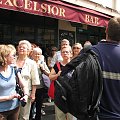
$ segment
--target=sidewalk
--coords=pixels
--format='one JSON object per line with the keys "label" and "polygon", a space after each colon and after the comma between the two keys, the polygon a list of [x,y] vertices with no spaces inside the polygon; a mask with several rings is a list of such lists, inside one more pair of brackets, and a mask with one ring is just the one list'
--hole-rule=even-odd
{"label": "sidewalk", "polygon": [[44,110],[46,114],[42,116],[42,120],[55,120],[55,115],[54,102],[49,102],[51,103],[48,102],[44,103],[45,107],[45,108],[42,109]]}
{"label": "sidewalk", "polygon": [[[55,113],[54,102],[48,103],[50,102],[46,102],[45,104],[44,102],[45,108],[42,109],[45,111],[46,115],[42,116],[42,119],[40,120],[55,120]],[[79,120],[77,118],[73,117],[72,120]]]}

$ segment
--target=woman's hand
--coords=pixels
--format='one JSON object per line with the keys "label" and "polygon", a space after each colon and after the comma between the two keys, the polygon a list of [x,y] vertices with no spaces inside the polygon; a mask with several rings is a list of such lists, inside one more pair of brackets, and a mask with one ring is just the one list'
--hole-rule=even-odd
{"label": "woman's hand", "polygon": [[19,100],[24,100],[22,101],[27,102],[28,98],[28,95],[26,94]]}
{"label": "woman's hand", "polygon": [[57,75],[60,76],[60,75],[62,71],[58,71]]}
{"label": "woman's hand", "polygon": [[17,98],[19,99],[20,97],[20,95],[16,93],[14,94],[12,94],[8,96],[0,96],[0,102],[12,100],[12,99]]}
{"label": "woman's hand", "polygon": [[35,100],[35,94],[31,94],[30,97],[32,104]]}
{"label": "woman's hand", "polygon": [[44,67],[43,64],[39,64],[40,69],[43,71],[44,71]]}
{"label": "woman's hand", "polygon": [[15,93],[16,94],[13,94],[9,96],[8,95],[8,100],[11,100],[15,98],[20,98],[20,95]]}
{"label": "woman's hand", "polygon": [[22,108],[23,107],[27,104],[28,96],[26,93],[20,100],[21,104]]}

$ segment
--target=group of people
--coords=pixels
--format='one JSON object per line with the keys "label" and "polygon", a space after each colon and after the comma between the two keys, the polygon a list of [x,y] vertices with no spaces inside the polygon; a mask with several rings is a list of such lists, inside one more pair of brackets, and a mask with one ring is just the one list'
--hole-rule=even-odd
{"label": "group of people", "polygon": [[[14,46],[12,45],[0,45],[0,86],[0,91],[1,89],[0,96],[0,120],[17,120],[19,116],[19,120],[24,120],[24,119],[28,120],[29,118],[29,113],[31,105],[31,104],[35,99],[36,86],[40,84],[39,78],[36,76],[38,76],[38,72],[36,63],[28,57],[31,49],[31,45],[28,41],[22,40],[21,42],[20,40],[17,50],[17,59],[16,56],[16,50]],[[18,69],[17,73],[19,78],[19,83],[23,89],[24,93],[24,96],[21,98],[19,94],[17,94],[16,89],[16,76],[14,67],[15,65]],[[21,99],[22,99],[27,103],[24,108],[20,104]]]}
{"label": "group of people", "polygon": [[[29,120],[30,118],[30,112],[32,108],[31,106],[33,106],[34,101],[36,105],[36,113],[35,120],[40,120],[41,118],[41,114],[42,104],[44,97],[44,96],[47,92],[43,79],[43,74],[47,76],[52,80],[51,75],[52,75],[54,58],[56,57],[57,53],[61,52],[60,53],[62,61],[61,66],[63,62],[63,67],[66,63],[66,60],[64,64],[64,59],[68,59],[69,59],[68,63],[69,62],[72,56],[72,50],[70,46],[68,45],[70,44],[68,40],[64,39],[61,43],[61,51],[57,51],[57,47],[52,47],[51,54],[46,61],[45,58],[42,54],[42,50],[40,47],[36,46],[32,46],[30,42],[26,40],[20,40],[16,50],[14,46],[10,44],[8,45],[2,44],[4,45],[0,45],[0,84],[0,91],[1,89],[0,98],[0,120],[6,119],[11,120],[18,120],[16,119],[23,120]],[[20,99],[20,95],[16,93],[16,79],[15,68],[13,67],[17,67],[17,73],[19,77],[19,82],[24,92],[24,97]],[[81,44],[77,43],[75,49],[75,45],[73,48],[75,50],[76,48],[75,55],[77,50],[82,48]],[[23,108],[20,104],[20,102],[23,98],[27,104]],[[70,53],[68,57],[68,52]]]}
{"label": "group of people", "polygon": [[[114,17],[109,20],[108,25],[105,32],[106,34],[106,38],[105,40],[101,40],[97,45],[93,45],[93,46],[87,41],[83,48],[85,48],[89,45],[94,52],[98,55],[98,59],[100,63],[101,69],[102,67],[103,85],[103,91],[99,106],[98,116],[99,117],[95,119],[102,120],[120,120],[120,97],[119,93],[120,89],[120,66],[119,68],[120,60],[120,17]],[[64,67],[70,60],[70,51],[71,53],[70,47],[63,47],[61,43],[61,50],[61,55],[63,59],[61,62],[61,69],[62,71],[62,67]],[[72,118],[74,117],[69,114],[65,114],[56,106],[55,105],[56,115],[56,120],[70,120],[71,118],[74,119]],[[51,80],[55,80],[60,75],[61,71],[60,71],[59,72],[56,66],[56,65],[54,65],[49,76]],[[66,42],[65,46],[69,45],[69,41],[68,43]],[[57,54],[55,55],[57,56]],[[58,58],[60,58],[59,56]]]}
{"label": "group of people", "polygon": [[[103,73],[103,92],[99,107],[100,109],[98,115],[98,119],[103,120],[120,120],[120,106],[119,108],[120,102],[119,92],[120,86],[120,70],[119,66],[120,58],[120,18],[115,17],[110,19],[108,26],[106,30],[106,40],[101,40],[97,45],[93,46],[91,44],[88,40],[83,46],[79,43],[75,43],[71,48],[69,40],[63,39],[61,42],[60,51],[56,47],[52,47],[50,56],[45,61],[45,57],[42,54],[42,49],[37,46],[32,46],[30,42],[26,40],[20,40],[16,50],[12,44],[6,45],[4,44],[0,45],[0,120],[29,120],[30,112],[32,103],[36,102],[36,113],[35,120],[41,120],[41,112],[42,104],[44,97],[44,95],[47,91],[43,79],[43,74],[49,77],[50,80],[56,80],[58,76],[60,76],[61,72],[65,65],[80,54],[80,51],[88,45],[90,45],[93,50],[98,54],[98,59],[100,63]],[[69,113],[65,114],[55,105],[55,120],[72,120],[77,119]],[[19,79],[19,83],[23,90],[25,96],[21,97],[16,91],[16,78],[15,67],[17,67],[17,75]],[[23,108],[20,104],[20,100],[24,100],[27,104]],[[57,64],[59,61],[60,68],[59,70]]]}

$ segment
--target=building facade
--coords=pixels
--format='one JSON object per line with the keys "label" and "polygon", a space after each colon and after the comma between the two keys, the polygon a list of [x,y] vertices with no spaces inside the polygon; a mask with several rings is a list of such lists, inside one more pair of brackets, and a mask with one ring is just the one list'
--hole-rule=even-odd
{"label": "building facade", "polygon": [[0,43],[11,43],[17,45],[19,40],[24,39],[26,39],[33,43],[35,43],[41,47],[46,47],[55,46],[59,47],[59,44],[62,39],[65,38],[69,39],[71,45],[76,42],[79,42],[83,44],[86,40],[90,40],[93,44],[95,44],[100,40],[105,38],[105,29],[110,18],[119,14],[118,12],[109,8],[105,8],[99,4],[92,1],[86,0],[0,0],[0,17],[1,15],[0,24]]}

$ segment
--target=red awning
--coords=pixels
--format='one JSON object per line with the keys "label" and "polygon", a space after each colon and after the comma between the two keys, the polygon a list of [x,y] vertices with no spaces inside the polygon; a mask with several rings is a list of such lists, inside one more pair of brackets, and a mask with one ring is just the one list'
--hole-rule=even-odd
{"label": "red awning", "polygon": [[36,14],[37,15],[51,17],[53,18],[66,20],[74,22],[88,24],[94,26],[107,26],[108,21],[110,18],[110,16],[108,16],[99,12],[89,9],[78,6],[77,6],[63,2],[59,0],[48,0],[44,1],[40,0],[0,0],[0,8],[8,9],[17,11],[24,12],[32,14]]}

